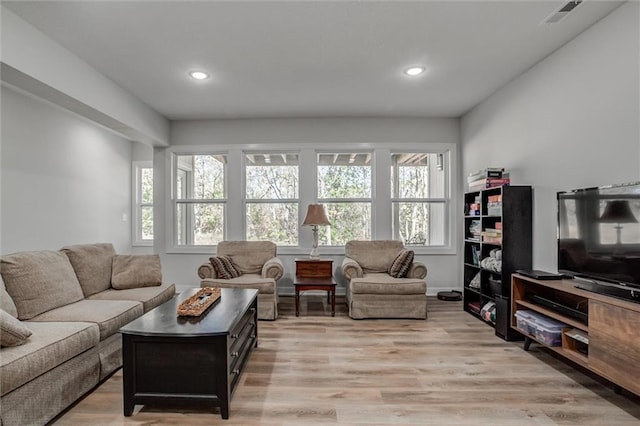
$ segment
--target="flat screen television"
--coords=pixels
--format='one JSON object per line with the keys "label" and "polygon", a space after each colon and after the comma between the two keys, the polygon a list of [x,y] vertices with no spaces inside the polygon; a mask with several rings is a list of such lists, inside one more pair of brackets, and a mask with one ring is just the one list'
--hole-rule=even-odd
{"label": "flat screen television", "polygon": [[558,272],[579,279],[578,287],[640,302],[640,182],[557,192],[558,209],[557,248]]}

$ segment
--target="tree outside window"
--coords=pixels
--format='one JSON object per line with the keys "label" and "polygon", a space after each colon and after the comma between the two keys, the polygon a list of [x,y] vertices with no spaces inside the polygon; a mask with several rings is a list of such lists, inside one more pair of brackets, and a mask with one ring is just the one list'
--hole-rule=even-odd
{"label": "tree outside window", "polygon": [[406,245],[423,246],[445,246],[446,230],[446,213],[448,202],[446,195],[447,177],[444,153],[393,153],[392,157],[391,176],[391,187],[393,214],[393,237],[400,240]]}
{"label": "tree outside window", "polygon": [[135,183],[134,194],[135,194],[134,211],[134,244],[141,245],[147,245],[152,243],[154,237],[153,232],[153,168],[150,162],[134,162]]}
{"label": "tree outside window", "polygon": [[175,168],[174,197],[176,224],[176,243],[180,246],[214,245],[224,239],[226,198],[225,193],[225,171],[226,155],[207,154],[201,155],[192,154],[184,155],[175,155]]}
{"label": "tree outside window", "polygon": [[319,228],[319,245],[343,245],[351,239],[371,240],[372,172],[371,165],[372,153],[368,152],[352,153],[318,153],[317,158],[317,184],[318,201],[324,205],[332,226]]}
{"label": "tree outside window", "polygon": [[298,246],[299,170],[299,161],[298,154],[284,153],[246,153],[245,158],[246,240],[268,240],[283,246]]}

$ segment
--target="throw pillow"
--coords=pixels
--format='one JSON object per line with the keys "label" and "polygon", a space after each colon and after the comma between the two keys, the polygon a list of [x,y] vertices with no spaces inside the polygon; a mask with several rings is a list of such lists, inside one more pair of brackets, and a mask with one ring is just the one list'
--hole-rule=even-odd
{"label": "throw pillow", "polygon": [[152,255],[113,255],[111,284],[113,288],[119,290],[154,286],[158,286],[162,284],[162,276],[160,256],[156,254]]}
{"label": "throw pillow", "polygon": [[5,347],[23,345],[30,336],[33,333],[20,321],[3,310],[0,310],[0,346]]}
{"label": "throw pillow", "polygon": [[395,278],[405,278],[408,273],[414,258],[414,252],[406,249],[402,249],[395,258],[391,264],[388,270],[389,275]]}
{"label": "throw pillow", "polygon": [[0,308],[8,313],[12,316],[16,318],[18,317],[17,309],[13,300],[9,294],[7,293],[5,285],[1,275],[0,276]]}
{"label": "throw pillow", "polygon": [[236,278],[240,276],[240,274],[236,267],[233,264],[230,258],[226,256],[214,256],[209,259],[216,273],[218,279],[227,279]]}

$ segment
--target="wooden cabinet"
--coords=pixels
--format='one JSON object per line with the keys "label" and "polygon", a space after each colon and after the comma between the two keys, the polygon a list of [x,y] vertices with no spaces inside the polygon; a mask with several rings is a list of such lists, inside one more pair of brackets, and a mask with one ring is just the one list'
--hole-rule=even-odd
{"label": "wooden cabinet", "polygon": [[[531,334],[523,333],[529,341],[525,341],[525,349],[533,340],[568,359],[600,375],[618,386],[640,395],[640,316],[640,304],[635,303],[587,291],[575,287],[576,283],[572,280],[562,280],[542,281],[520,275],[515,273],[512,277],[512,311],[529,310],[559,321],[568,325],[562,331],[562,342],[560,346],[548,346]],[[517,321],[514,315],[511,319],[511,326],[517,330]]]}
{"label": "wooden cabinet", "polygon": [[[488,323],[496,328],[496,334],[504,339],[511,340],[521,338],[520,334],[509,327],[510,309],[510,286],[511,274],[520,269],[532,269],[532,188],[528,186],[504,186],[466,193],[464,197],[464,217],[463,286],[464,310],[481,319],[480,309],[489,302],[495,302],[498,308],[496,312],[496,324]],[[499,252],[501,259],[491,260]]]}
{"label": "wooden cabinet", "polygon": [[310,259],[295,259],[296,267],[296,276],[302,278],[332,278],[332,269],[333,259]]}

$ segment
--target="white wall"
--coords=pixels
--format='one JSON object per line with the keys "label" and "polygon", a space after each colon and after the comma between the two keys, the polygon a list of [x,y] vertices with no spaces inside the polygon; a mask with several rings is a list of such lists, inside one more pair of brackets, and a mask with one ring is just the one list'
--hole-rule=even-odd
{"label": "white wall", "polygon": [[[65,110],[2,86],[1,97],[1,199],[0,250],[2,254],[28,250],[58,249],[65,245],[82,243],[111,242],[119,253],[130,253],[131,173],[132,143]],[[126,213],[127,221],[122,220]]]}
{"label": "white wall", "polygon": [[534,187],[534,268],[556,271],[556,191],[640,180],[640,156],[639,105],[640,3],[628,2],[490,97],[461,119],[463,175],[485,167],[504,167],[511,171],[512,184],[528,184]]}
{"label": "white wall", "polygon": [[[373,147],[398,143],[417,144],[459,144],[459,123],[458,119],[382,118],[327,118],[323,119],[278,119],[173,121],[171,132],[172,147],[179,146],[227,145],[282,144],[310,145],[319,147],[335,144],[348,148],[349,144],[367,145]],[[181,285],[199,285],[199,279],[196,274],[197,267],[208,259],[211,254],[167,254],[166,234],[166,208],[157,205],[154,211],[155,228],[153,234],[157,236],[154,246],[154,251],[162,254],[164,276]],[[429,269],[427,281],[429,294],[434,294],[438,291],[461,287],[458,275],[459,264],[457,254],[417,256],[417,260],[423,261]],[[156,148],[154,152],[155,197],[168,197],[170,192],[163,186],[168,185],[166,165],[168,149]],[[295,267],[294,258],[307,255],[310,248],[303,245],[297,252],[287,251],[279,254],[285,264],[287,275],[278,283],[283,294],[292,293],[291,274]],[[322,255],[333,258],[336,272],[343,259],[343,250]],[[459,210],[456,199],[452,211]],[[340,282],[338,292],[344,291]],[[165,198],[165,206],[170,201]]]}
{"label": "white wall", "polygon": [[78,57],[3,6],[0,15],[1,20],[2,80],[33,93],[37,93],[42,97],[117,130],[131,139],[142,141],[150,145],[168,146],[169,121],[164,117],[97,71]]}

